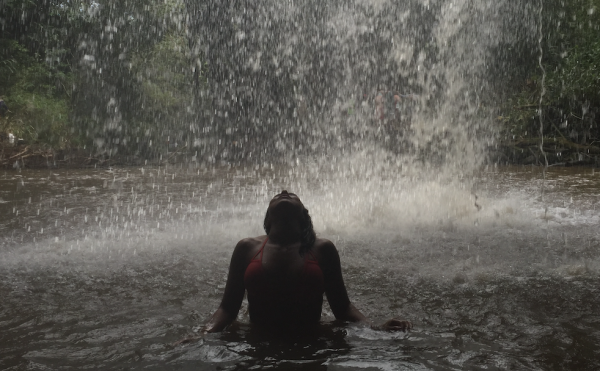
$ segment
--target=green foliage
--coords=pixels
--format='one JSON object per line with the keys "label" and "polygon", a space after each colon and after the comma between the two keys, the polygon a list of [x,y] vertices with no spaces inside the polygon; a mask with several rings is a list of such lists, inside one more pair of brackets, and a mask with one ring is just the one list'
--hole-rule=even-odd
{"label": "green foliage", "polygon": [[548,66],[548,86],[551,93],[550,98],[554,100],[568,99],[573,103],[580,104],[587,100],[599,101],[600,73],[600,0],[574,0],[565,3],[554,22],[559,31],[555,32],[548,41],[548,56],[547,60]]}
{"label": "green foliage", "polygon": [[79,92],[74,98],[76,113],[77,130],[93,140],[100,152],[152,157],[164,152],[168,137],[178,138],[177,143],[185,142],[184,134],[190,131],[191,112],[195,85],[199,78],[191,69],[193,65],[186,32],[186,15],[184,5],[178,0],[150,3],[141,1],[123,2],[106,0],[98,2],[98,8],[94,16],[97,22],[102,21],[105,25],[103,29],[93,31],[80,38],[79,63],[76,67],[76,85]]}
{"label": "green foliage", "polygon": [[[188,126],[184,117],[189,110],[193,95],[192,84],[203,77],[193,73],[186,31],[185,5],[179,0],[167,0],[158,2],[102,0],[92,2],[79,0],[51,0],[40,2],[25,0],[1,0],[0,23],[4,26],[0,39],[0,92],[9,107],[9,113],[0,119],[0,131],[11,132],[27,141],[47,144],[58,148],[103,142],[101,150],[116,150],[118,146],[120,152],[144,152],[144,142],[154,141],[155,145],[164,134],[162,129],[180,132],[182,126]],[[142,143],[131,147],[130,143]]]}
{"label": "green foliage", "polygon": [[46,1],[40,2],[21,0],[6,0],[1,3],[2,13],[0,20],[3,25],[3,32],[0,40],[0,94],[4,94],[9,111],[0,121],[0,132],[13,132],[18,138],[22,138],[28,143],[37,143],[49,145],[55,148],[62,148],[74,145],[80,141],[71,131],[71,91],[73,83],[72,62],[75,49],[74,32],[84,31],[82,19],[86,19],[86,13],[82,11],[81,2]]}
{"label": "green foliage", "polygon": [[66,146],[70,142],[69,127],[69,98],[65,86],[70,86],[71,76],[58,70],[53,69],[30,54],[27,49],[14,40],[8,40],[2,39],[0,44],[9,62],[4,64],[0,67],[0,81],[9,111],[0,122],[0,131],[12,133],[28,142],[42,142],[58,148]]}
{"label": "green foliage", "polygon": [[22,138],[28,143],[34,142],[51,145],[54,148],[63,148],[69,145],[71,137],[69,130],[69,106],[67,101],[63,99],[56,99],[51,96],[43,95],[37,95],[33,93],[23,92],[16,92],[16,94],[11,94],[12,101],[12,105],[19,113],[11,117],[8,127],[17,137]]}
{"label": "green foliage", "polygon": [[8,85],[10,76],[15,73],[20,67],[20,65],[28,59],[27,49],[21,45],[15,40],[0,39],[0,50],[2,50],[2,60],[0,60],[0,81],[4,87]]}
{"label": "green foliage", "polygon": [[582,144],[591,143],[600,139],[600,0],[573,0],[569,1],[553,0],[544,4],[546,12],[542,29],[546,31],[542,42],[543,57],[543,72],[538,66],[532,65],[528,73],[529,78],[521,84],[507,101],[502,117],[504,138],[510,140],[521,138],[540,137],[540,107],[542,112],[543,133],[546,138],[560,138]]}
{"label": "green foliage", "polygon": [[171,33],[167,35],[150,49],[139,53],[132,58],[132,67],[135,71],[135,75],[142,88],[146,110],[155,113],[159,111],[173,113],[178,110],[185,110],[185,105],[189,103],[189,98],[192,92],[191,80],[192,76],[187,55],[189,52],[184,35]]}

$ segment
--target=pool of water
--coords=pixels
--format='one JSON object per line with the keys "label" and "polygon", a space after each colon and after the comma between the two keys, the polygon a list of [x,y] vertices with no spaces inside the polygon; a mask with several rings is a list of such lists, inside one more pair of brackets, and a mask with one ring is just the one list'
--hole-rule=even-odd
{"label": "pool of water", "polygon": [[[0,369],[10,370],[87,369],[124,369],[239,370],[268,368],[290,370],[509,370],[594,370],[600,368],[600,261],[600,172],[590,168],[549,168],[545,179],[539,167],[488,167],[472,177],[427,177],[402,171],[369,173],[369,169],[331,168],[329,172],[296,165],[284,168],[271,166],[206,168],[184,167],[10,171],[0,174]],[[310,211],[318,236],[331,239],[340,252],[345,280],[352,302],[376,323],[398,315],[414,322],[411,333],[389,333],[330,323],[334,316],[324,304],[322,330],[309,336],[279,338],[265,337],[249,327],[244,303],[238,325],[220,334],[210,334],[196,343],[174,346],[174,342],[196,331],[218,306],[224,286],[230,255],[238,239],[259,234],[268,199],[283,187],[296,192]]]}

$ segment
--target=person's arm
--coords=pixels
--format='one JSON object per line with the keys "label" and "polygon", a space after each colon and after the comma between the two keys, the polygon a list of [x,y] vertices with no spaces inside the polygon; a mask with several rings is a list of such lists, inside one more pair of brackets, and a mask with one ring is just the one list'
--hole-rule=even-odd
{"label": "person's arm", "polygon": [[330,306],[336,319],[351,322],[362,322],[371,325],[371,322],[350,302],[345,285],[343,280],[339,255],[335,246],[331,241],[325,240],[320,247],[320,266],[324,276],[325,286],[325,292]]}
{"label": "person's arm", "polygon": [[331,241],[325,240],[320,249],[320,265],[324,275],[325,285],[325,292],[330,306],[336,319],[344,321],[365,323],[375,330],[396,331],[402,331],[409,330],[413,327],[409,321],[396,318],[390,319],[380,326],[376,326],[350,302],[343,280],[339,255],[335,246]]}
{"label": "person's arm", "polygon": [[248,252],[252,245],[249,239],[239,241],[236,246],[231,259],[228,276],[224,293],[220,306],[203,328],[202,332],[218,332],[224,329],[236,319],[243,300],[245,291],[244,282],[244,276],[248,261]]}

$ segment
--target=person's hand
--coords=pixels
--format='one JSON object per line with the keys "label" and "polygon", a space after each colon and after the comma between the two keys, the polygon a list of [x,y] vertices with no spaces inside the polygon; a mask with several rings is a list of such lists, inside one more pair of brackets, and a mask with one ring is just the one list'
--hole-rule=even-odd
{"label": "person's hand", "polygon": [[409,321],[397,318],[394,318],[387,321],[383,324],[376,328],[379,330],[388,331],[407,331],[411,330],[413,326],[412,325]]}
{"label": "person's hand", "polygon": [[190,336],[179,340],[171,344],[173,346],[178,346],[184,344],[192,343],[197,341],[204,337],[202,336],[204,335],[201,335],[197,336]]}
{"label": "person's hand", "polygon": [[191,343],[196,342],[203,338],[206,334],[207,333],[205,329],[204,328],[196,335],[190,335],[171,344],[173,346],[179,346],[179,345]]}

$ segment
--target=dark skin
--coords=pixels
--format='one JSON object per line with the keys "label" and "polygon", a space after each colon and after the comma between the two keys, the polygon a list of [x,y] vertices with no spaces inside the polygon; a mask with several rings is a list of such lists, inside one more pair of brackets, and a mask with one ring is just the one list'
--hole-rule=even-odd
{"label": "dark skin", "polygon": [[[302,219],[307,212],[299,198],[294,194],[284,190],[272,199],[267,210],[269,218],[268,235],[244,239],[238,242],[232,255],[227,282],[220,306],[203,328],[202,333],[222,331],[236,319],[245,294],[244,275],[250,262],[258,253],[264,242],[268,238],[263,251],[262,264],[264,270],[278,287],[291,287],[300,278],[305,262],[301,252]],[[330,240],[317,238],[310,251],[316,259],[323,274],[326,297],[333,313],[337,320],[348,322],[363,323],[377,329],[392,331],[405,331],[411,328],[410,322],[398,319],[392,319],[376,327],[351,303],[343,280],[339,255],[337,249]],[[179,343],[187,342],[198,338],[183,339]]]}

